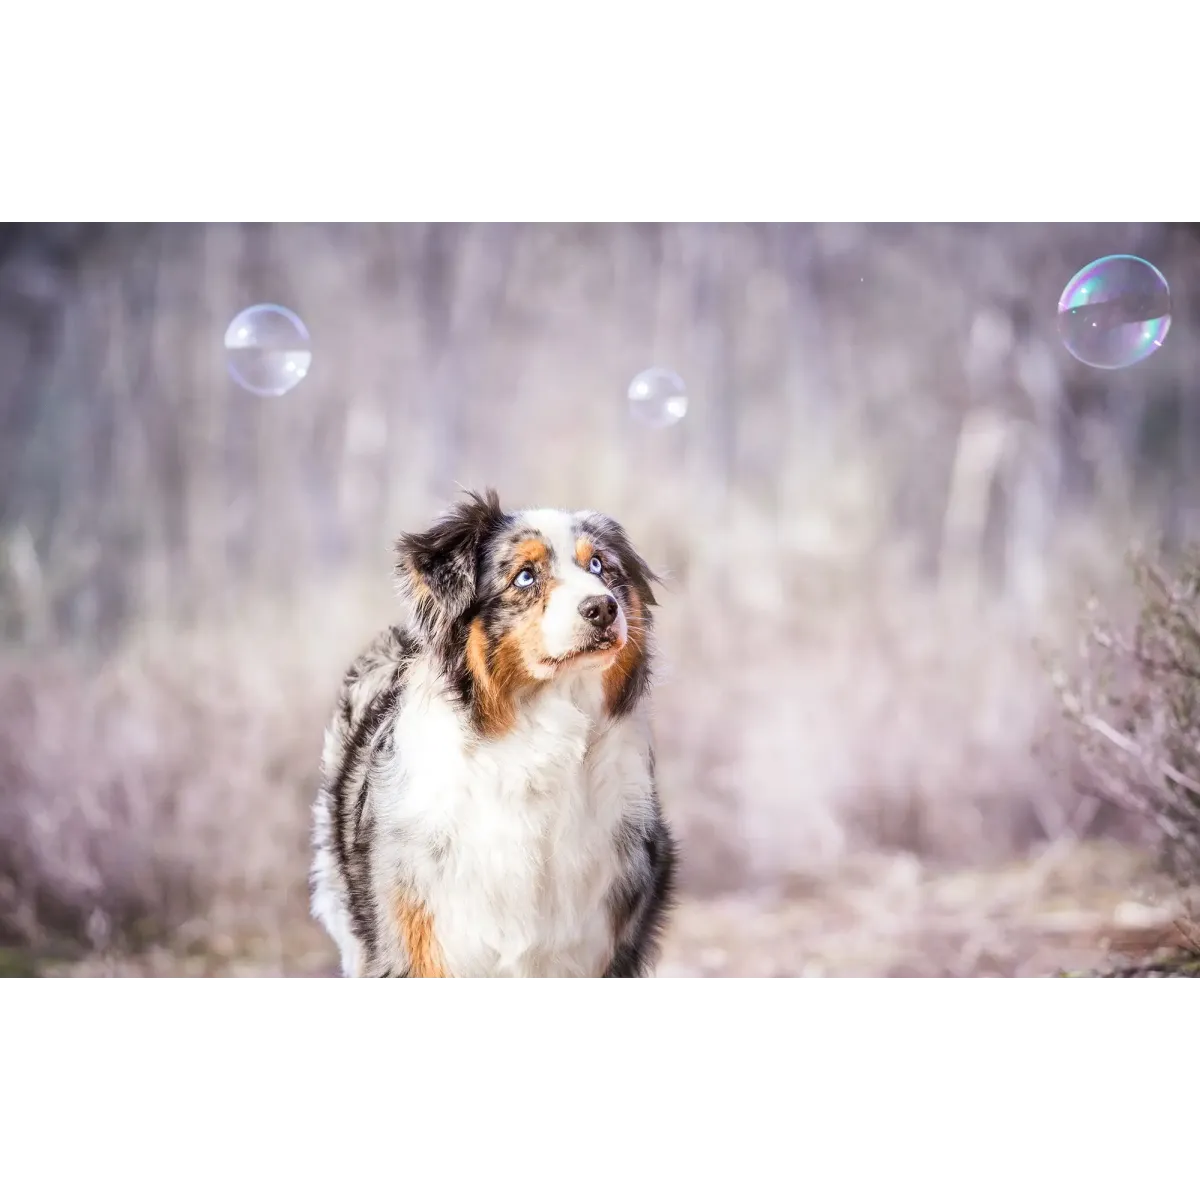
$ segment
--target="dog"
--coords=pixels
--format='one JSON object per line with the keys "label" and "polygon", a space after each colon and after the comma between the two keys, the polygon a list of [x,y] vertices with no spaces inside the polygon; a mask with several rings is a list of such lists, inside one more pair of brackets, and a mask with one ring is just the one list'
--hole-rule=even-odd
{"label": "dog", "polygon": [[347,670],[325,735],[320,786],[313,810],[312,913],[335,941],[345,977],[635,977],[652,972],[675,890],[678,849],[659,802],[647,702],[652,681],[654,584],[661,582],[634,548],[621,524],[599,513],[540,509],[506,512],[493,490],[471,493],[426,531],[396,541],[396,573],[410,608],[410,619],[383,632]]}

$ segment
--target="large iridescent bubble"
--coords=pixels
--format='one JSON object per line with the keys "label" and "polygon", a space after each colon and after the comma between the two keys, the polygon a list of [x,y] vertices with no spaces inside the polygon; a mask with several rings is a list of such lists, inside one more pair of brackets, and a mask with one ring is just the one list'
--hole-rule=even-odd
{"label": "large iridescent bubble", "polygon": [[1089,366],[1105,369],[1125,368],[1146,359],[1163,344],[1171,323],[1169,286],[1161,272],[1148,261],[1132,255],[1112,255],[1090,262],[1069,281],[1058,304],[1058,326],[1064,345],[1075,358]]}

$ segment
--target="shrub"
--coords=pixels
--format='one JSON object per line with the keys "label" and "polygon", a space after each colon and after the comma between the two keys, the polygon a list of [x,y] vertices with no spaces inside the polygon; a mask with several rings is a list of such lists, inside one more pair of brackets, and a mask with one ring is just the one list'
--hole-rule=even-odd
{"label": "shrub", "polygon": [[1059,666],[1056,679],[1066,710],[1078,734],[1084,777],[1081,783],[1098,801],[1135,814],[1162,850],[1165,864],[1183,884],[1200,884],[1200,549],[1191,549],[1172,566],[1139,550],[1131,558],[1138,604],[1129,615],[1105,611],[1094,600],[1088,606],[1077,665],[1070,672]]}

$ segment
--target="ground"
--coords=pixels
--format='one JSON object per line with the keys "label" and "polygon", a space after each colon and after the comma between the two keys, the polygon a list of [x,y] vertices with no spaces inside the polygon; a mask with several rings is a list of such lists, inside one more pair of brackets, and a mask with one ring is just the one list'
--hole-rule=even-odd
{"label": "ground", "polygon": [[1188,898],[1157,874],[1144,856],[1121,847],[1093,845],[1058,850],[989,870],[939,871],[906,857],[859,859],[834,883],[804,885],[800,880],[775,898],[732,897],[683,905],[660,974],[720,976],[964,977],[987,976],[1039,976],[1124,969],[1188,947]]}
{"label": "ground", "polygon": [[[1042,976],[1097,973],[1126,974],[1196,973],[1177,959],[1190,946],[1190,899],[1157,873],[1145,854],[1117,844],[1086,844],[1060,847],[1026,859],[988,869],[942,870],[906,856],[866,856],[850,860],[830,878],[792,881],[772,891],[680,900],[658,973],[660,977],[901,977]],[[328,976],[336,973],[335,959],[321,932],[306,924],[286,946],[231,942],[188,952],[159,949],[140,954],[38,962],[10,957],[0,974],[206,976]]]}

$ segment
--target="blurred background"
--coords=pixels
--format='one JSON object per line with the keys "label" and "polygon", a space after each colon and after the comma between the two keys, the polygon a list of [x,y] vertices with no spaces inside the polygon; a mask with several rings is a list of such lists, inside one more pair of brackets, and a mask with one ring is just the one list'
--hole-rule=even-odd
{"label": "blurred background", "polygon": [[[1172,557],[1195,535],[1200,508],[1199,231],[1187,225],[410,225],[0,226],[0,970],[19,973],[328,974],[336,959],[307,914],[308,823],[324,723],[348,658],[396,612],[389,545],[400,531],[424,526],[465,487],[496,486],[505,505],[592,507],[613,513],[663,575],[656,719],[663,801],[683,841],[684,893],[661,974],[1029,975],[1093,967],[1116,949],[1170,935],[1175,902],[1136,823],[1092,786],[1061,707],[1051,663],[1075,661],[1082,608],[1094,597],[1118,615],[1134,603],[1125,550],[1140,544]],[[1162,349],[1124,371],[1087,368],[1064,350],[1055,320],[1060,293],[1085,263],[1115,252],[1147,257],[1170,281],[1173,321]],[[308,376],[282,396],[254,396],[230,378],[223,337],[235,313],[264,301],[294,310],[312,335]],[[625,390],[640,370],[670,367],[687,383],[687,417],[663,429],[633,420]]]}

